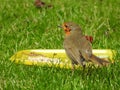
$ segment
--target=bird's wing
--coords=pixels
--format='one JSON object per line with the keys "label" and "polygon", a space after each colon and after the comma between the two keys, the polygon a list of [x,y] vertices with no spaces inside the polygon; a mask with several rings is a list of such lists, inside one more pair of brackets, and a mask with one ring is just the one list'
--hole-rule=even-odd
{"label": "bird's wing", "polygon": [[66,53],[67,55],[71,60],[73,64],[82,64],[82,58],[80,53],[78,49],[72,48],[65,48]]}
{"label": "bird's wing", "polygon": [[87,60],[88,60],[88,59],[92,54],[92,48],[91,44],[88,40],[87,41],[85,37],[83,37],[80,43],[82,47],[81,46],[80,51],[83,57]]}

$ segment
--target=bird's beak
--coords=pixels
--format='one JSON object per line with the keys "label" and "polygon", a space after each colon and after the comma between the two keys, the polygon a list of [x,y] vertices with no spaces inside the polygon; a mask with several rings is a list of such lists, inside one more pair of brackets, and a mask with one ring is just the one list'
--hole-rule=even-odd
{"label": "bird's beak", "polygon": [[62,28],[62,26],[60,25],[56,26],[59,28]]}

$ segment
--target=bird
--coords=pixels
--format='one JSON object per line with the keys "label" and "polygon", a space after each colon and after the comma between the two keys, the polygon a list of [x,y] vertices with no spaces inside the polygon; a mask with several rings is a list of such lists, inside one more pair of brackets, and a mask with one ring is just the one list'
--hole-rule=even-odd
{"label": "bird", "polygon": [[66,22],[62,24],[61,27],[64,30],[65,34],[64,40],[63,43],[64,48],[66,53],[68,57],[71,61],[72,65],[72,69],[74,72],[75,66],[76,65],[81,65],[84,69],[86,66],[86,62],[91,62],[98,65],[99,66],[105,66],[110,64],[110,62],[106,60],[100,58],[94,55],[92,51],[92,46],[90,42],[91,41],[88,41],[86,37],[82,32],[82,31],[81,27],[77,24],[73,22]]}

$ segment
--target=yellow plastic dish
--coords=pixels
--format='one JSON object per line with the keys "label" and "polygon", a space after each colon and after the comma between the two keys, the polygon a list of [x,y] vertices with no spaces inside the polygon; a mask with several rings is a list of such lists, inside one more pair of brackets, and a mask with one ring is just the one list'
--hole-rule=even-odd
{"label": "yellow plastic dish", "polygon": [[[38,65],[42,66],[47,65],[51,67],[52,66],[63,68],[71,68],[71,63],[69,59],[66,54],[64,49],[39,49],[37,50],[24,50],[20,51],[13,55],[10,59],[11,61],[16,63],[28,65]],[[101,50],[95,49],[93,49],[93,54],[101,58],[103,58],[107,60],[109,60],[113,62],[114,61],[113,59],[115,55],[115,51],[114,50],[106,49]]]}

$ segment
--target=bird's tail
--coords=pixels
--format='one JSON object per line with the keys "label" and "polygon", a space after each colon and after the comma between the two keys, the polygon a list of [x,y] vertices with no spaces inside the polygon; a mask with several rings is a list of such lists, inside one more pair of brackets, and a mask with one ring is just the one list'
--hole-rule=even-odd
{"label": "bird's tail", "polygon": [[91,58],[90,56],[90,61],[92,61],[92,62],[101,66],[105,66],[110,64],[110,62],[100,58],[92,54]]}

